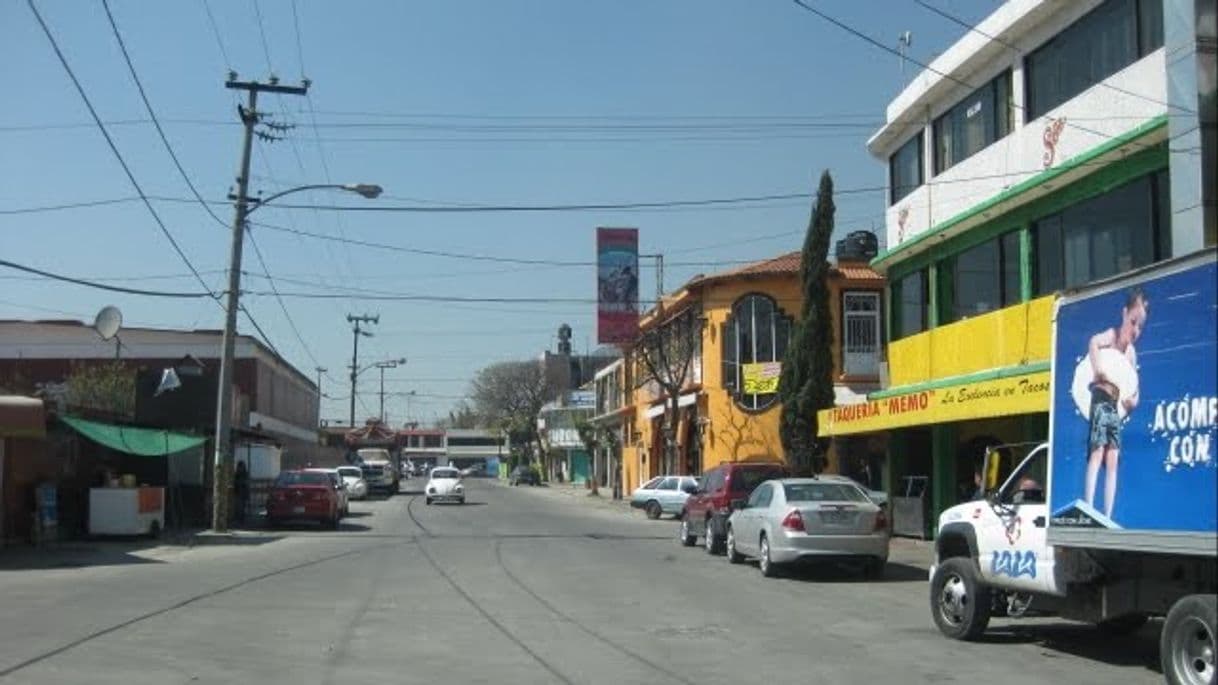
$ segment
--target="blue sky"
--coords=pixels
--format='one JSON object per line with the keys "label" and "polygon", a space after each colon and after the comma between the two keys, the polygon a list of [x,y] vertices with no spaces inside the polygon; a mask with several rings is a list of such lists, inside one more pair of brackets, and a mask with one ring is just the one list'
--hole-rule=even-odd
{"label": "blue sky", "polygon": [[[840,189],[883,186],[885,169],[863,147],[886,104],[915,71],[788,2],[581,2],[570,0],[431,2],[297,0],[299,51],[291,0],[168,0],[158,3],[115,0],[110,5],[144,87],[180,159],[204,198],[222,200],[236,176],[240,136],[233,93],[222,86],[230,67],[246,78],[312,79],[310,98],[264,98],[260,104],[276,121],[296,125],[285,141],[255,145],[252,188],[267,193],[306,182],[368,182],[385,186],[381,204],[551,204],[643,202],[809,192],[821,170],[830,168]],[[346,313],[380,313],[374,337],[361,344],[362,361],[407,356],[407,366],[386,373],[388,389],[418,393],[409,406],[415,420],[446,413],[478,368],[493,360],[530,357],[552,348],[559,323],[573,326],[575,347],[596,346],[593,304],[472,304],[361,301],[349,288],[476,297],[595,297],[594,270],[591,266],[519,266],[403,253],[311,239],[255,226],[256,239],[281,292],[340,292],[339,300],[284,299],[303,344],[271,295],[250,295],[244,301],[282,354],[308,374],[318,362],[330,370],[322,390],[343,397],[351,339]],[[425,250],[564,261],[592,261],[596,226],[638,226],[642,253],[665,253],[669,290],[696,274],[799,248],[809,209],[809,199],[719,208],[530,213],[421,214],[261,209],[254,220],[311,232]],[[0,112],[0,210],[129,197],[134,193],[24,1],[0,3],[0,50],[9,96]],[[68,210],[0,215],[0,257],[31,266],[145,288],[200,289],[141,203],[124,203]],[[85,318],[107,303],[120,306],[129,325],[220,328],[223,312],[208,300],[163,300],[95,291],[0,270],[0,318]],[[100,2],[36,2],[103,121],[145,120],[146,116]],[[815,6],[887,43],[912,30],[914,57],[929,60],[963,30],[907,0],[824,1]],[[197,204],[159,201],[154,204],[188,257],[215,291],[222,288],[229,236]],[[154,130],[148,123],[116,123],[108,129],[147,194],[190,197]],[[882,227],[883,192],[838,195],[838,229]],[[973,22],[995,8],[996,1],[937,0],[936,5]],[[295,195],[298,202],[349,205],[369,202],[340,192]],[[367,408],[376,411],[376,377],[368,372],[360,385]],[[407,400],[391,395],[386,411],[396,424],[406,418]],[[324,401],[322,418],[346,417],[346,401]],[[242,289],[269,292],[265,278],[246,277]],[[244,271],[261,275],[261,267],[247,245]],[[645,267],[641,292],[651,294],[655,276]],[[213,208],[227,222],[232,208]]]}

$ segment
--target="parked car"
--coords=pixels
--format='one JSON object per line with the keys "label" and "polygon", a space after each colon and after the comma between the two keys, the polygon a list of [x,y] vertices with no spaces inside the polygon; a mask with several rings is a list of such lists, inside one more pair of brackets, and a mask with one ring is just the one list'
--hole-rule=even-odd
{"label": "parked car", "polygon": [[664,514],[679,516],[682,512],[690,492],[697,491],[698,479],[691,476],[670,475],[656,477],[636,489],[631,495],[630,507],[643,509],[649,519],[658,519]]}
{"label": "parked car", "polygon": [[340,517],[349,515],[349,494],[346,487],[345,480],[336,468],[309,468],[304,471],[322,473],[330,479],[331,483],[335,489],[339,507]]}
{"label": "parked car", "polygon": [[679,540],[685,546],[694,546],[699,536],[703,536],[706,552],[716,555],[722,551],[726,533],[726,522],[732,511],[732,501],[744,503],[756,486],[767,480],[784,478],[790,475],[786,465],[779,462],[733,462],[722,464],[704,473],[696,490],[690,494],[681,513]]}
{"label": "parked car", "polygon": [[532,486],[536,486],[540,484],[540,480],[536,471],[527,466],[517,466],[509,473],[509,483],[513,486],[517,486],[523,483]]}
{"label": "parked car", "polygon": [[272,485],[267,502],[267,523],[270,528],[290,520],[312,520],[334,529],[338,529],[341,513],[337,489],[328,474],[319,471],[291,470],[280,473]]}
{"label": "parked car", "polygon": [[874,502],[882,507],[887,507],[889,500],[887,492],[880,490],[874,490],[854,479],[846,476],[837,475],[829,476],[819,476],[825,478],[834,478],[843,479],[852,483],[858,487]]}
{"label": "parked car", "polygon": [[431,470],[428,482],[425,488],[425,503],[429,505],[436,501],[454,501],[460,504],[465,504],[465,493],[461,475],[458,469],[451,467],[436,467]]}
{"label": "parked car", "polygon": [[771,576],[784,564],[832,560],[861,561],[868,577],[880,577],[889,555],[889,536],[887,520],[882,508],[868,497],[865,490],[841,475],[815,478],[793,478],[766,481],[758,486],[743,505],[738,505],[727,521],[726,554],[730,563],[740,563],[747,557],[757,558],[762,575]]}
{"label": "parked car", "polygon": [[351,499],[361,500],[366,498],[368,493],[368,488],[367,483],[364,479],[360,468],[355,466],[341,466],[336,469],[342,478],[347,490],[348,498]]}

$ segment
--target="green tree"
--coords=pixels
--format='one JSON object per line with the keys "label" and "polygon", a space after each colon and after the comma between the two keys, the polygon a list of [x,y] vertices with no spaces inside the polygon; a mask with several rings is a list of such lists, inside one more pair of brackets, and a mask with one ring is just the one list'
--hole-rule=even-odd
{"label": "green tree", "polygon": [[780,437],[789,464],[800,470],[815,469],[818,458],[823,456],[826,448],[825,442],[816,438],[817,426],[816,411],[834,406],[832,346],[834,326],[830,309],[828,279],[829,272],[828,251],[834,224],[833,181],[827,169],[822,174],[803,247],[800,274],[803,299],[800,319],[795,327],[784,357],[779,389],[782,406],[780,425]]}
{"label": "green tree", "polygon": [[77,367],[66,380],[66,403],[69,408],[85,408],[127,418],[133,417],[135,411],[136,379],[134,370],[127,368],[122,362],[114,361],[102,365]]}

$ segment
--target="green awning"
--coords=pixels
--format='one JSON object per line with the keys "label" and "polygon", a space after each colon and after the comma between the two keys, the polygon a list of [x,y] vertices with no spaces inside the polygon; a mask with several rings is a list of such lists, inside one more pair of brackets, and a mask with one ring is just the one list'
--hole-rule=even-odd
{"label": "green awning", "polygon": [[60,416],[61,420],[82,435],[91,440],[114,450],[139,456],[164,456],[200,446],[205,442],[205,438],[158,429],[142,428],[97,422],[68,416]]}

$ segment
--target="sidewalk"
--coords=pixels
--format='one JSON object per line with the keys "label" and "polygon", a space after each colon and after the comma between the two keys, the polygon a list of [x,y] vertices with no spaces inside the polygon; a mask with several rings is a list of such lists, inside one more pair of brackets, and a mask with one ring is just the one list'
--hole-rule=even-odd
{"label": "sidewalk", "polygon": [[[548,497],[582,501],[592,506],[607,510],[616,511],[628,515],[632,513],[628,499],[612,500],[612,489],[604,487],[599,489],[599,496],[592,496],[591,491],[582,484],[560,483],[551,482],[536,486],[521,485],[516,487]],[[502,487],[512,488],[506,481],[497,479],[487,479]]]}

